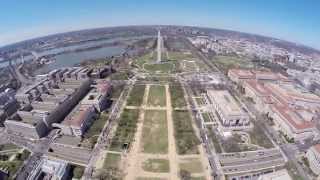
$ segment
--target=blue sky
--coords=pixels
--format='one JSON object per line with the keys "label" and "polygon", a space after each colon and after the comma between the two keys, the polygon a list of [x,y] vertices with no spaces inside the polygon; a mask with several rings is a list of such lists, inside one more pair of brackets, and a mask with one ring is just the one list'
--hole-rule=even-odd
{"label": "blue sky", "polygon": [[0,46],[35,37],[62,32],[81,29],[107,26],[128,25],[164,24],[183,25],[192,25],[234,30],[270,36],[295,42],[311,46],[320,49],[320,0],[178,0],[81,0],[0,0]]}

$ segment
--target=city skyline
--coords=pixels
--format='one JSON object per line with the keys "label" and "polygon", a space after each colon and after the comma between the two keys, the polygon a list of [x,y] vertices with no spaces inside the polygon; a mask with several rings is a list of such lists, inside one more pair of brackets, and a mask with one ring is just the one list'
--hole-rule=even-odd
{"label": "city skyline", "polygon": [[[316,3],[298,7],[298,1],[291,3],[285,0],[270,3],[233,1],[228,4],[219,0],[204,1],[186,0],[182,3],[175,1],[148,2],[143,0],[134,2],[125,0],[88,3],[82,0],[50,3],[32,1],[23,5],[14,0],[6,5],[0,3],[2,17],[0,31],[0,42],[5,44],[16,40],[33,39],[0,48],[0,179],[32,180],[113,179],[136,180],[158,179],[167,180],[191,179],[204,180],[270,180],[274,178],[290,180],[300,179],[311,180],[320,179],[320,117],[320,52],[310,47],[319,43]],[[308,47],[288,42],[299,42],[303,41]]]}
{"label": "city skyline", "polygon": [[201,3],[193,0],[182,1],[173,1],[151,2],[142,0],[137,2],[131,2],[127,0],[115,1],[99,1],[89,2],[80,0],[76,3],[72,2],[58,1],[54,3],[30,1],[26,4],[19,3],[18,1],[5,1],[0,3],[2,10],[0,14],[2,25],[0,29],[0,47],[24,40],[57,33],[100,27],[131,25],[146,25],[157,24],[184,25],[208,27],[238,31],[262,35],[282,39],[320,49],[320,37],[316,35],[320,33],[320,26],[317,20],[320,14],[317,10],[320,6],[320,2],[306,2],[298,0],[292,1],[286,0],[279,2],[273,0],[266,3],[256,1],[254,2],[245,2],[209,1],[206,0]]}

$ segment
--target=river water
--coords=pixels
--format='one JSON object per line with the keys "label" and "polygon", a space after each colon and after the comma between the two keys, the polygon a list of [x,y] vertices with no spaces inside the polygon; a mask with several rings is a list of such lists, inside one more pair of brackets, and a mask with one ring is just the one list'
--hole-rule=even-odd
{"label": "river water", "polygon": [[[114,42],[121,41],[131,42],[142,39],[147,38],[153,36],[135,36],[133,37],[129,37],[123,38],[121,37],[104,40],[100,40],[96,41],[88,42],[81,44],[64,47],[57,48],[48,50],[42,52],[38,52],[39,57],[40,56],[54,54],[59,54],[54,57],[55,61],[53,63],[46,65],[42,68],[38,70],[36,74],[41,73],[45,73],[49,71],[57,68],[68,67],[75,65],[88,60],[102,58],[109,56],[118,55],[125,51],[125,46],[111,46],[94,49],[84,50],[91,47],[92,47]],[[27,56],[23,57],[24,61],[32,60],[34,58],[31,54]],[[0,67],[8,66],[8,62],[4,63],[0,63]],[[19,58],[20,59],[14,60],[17,62],[23,61]],[[84,49],[83,51],[76,51],[74,50]],[[65,52],[70,51],[72,52]]]}
{"label": "river water", "polygon": [[45,73],[54,69],[65,67],[70,67],[85,61],[92,59],[105,58],[103,57],[118,55],[124,52],[125,48],[126,47],[120,46],[113,46],[111,47],[105,47],[97,49],[91,50],[82,51],[65,53],[64,54],[60,54],[54,57],[56,59],[53,63],[46,65],[38,70],[36,73],[37,74],[41,73]]}

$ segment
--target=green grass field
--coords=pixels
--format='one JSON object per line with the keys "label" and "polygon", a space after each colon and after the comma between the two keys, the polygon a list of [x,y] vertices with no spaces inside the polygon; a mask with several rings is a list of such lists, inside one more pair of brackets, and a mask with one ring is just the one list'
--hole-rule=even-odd
{"label": "green grass field", "polygon": [[104,161],[103,167],[104,169],[113,168],[118,168],[120,160],[121,160],[121,155],[117,154],[107,153],[106,157]]}
{"label": "green grass field", "polygon": [[272,143],[262,130],[259,126],[255,125],[254,125],[253,129],[250,131],[249,132],[251,140],[251,143],[254,144],[261,146],[265,148],[272,148],[274,147]]}
{"label": "green grass field", "polygon": [[111,73],[110,78],[112,80],[128,80],[130,75],[128,72],[117,72],[112,74]]}
{"label": "green grass field", "polygon": [[230,69],[233,68],[253,68],[253,62],[247,59],[234,56],[215,56],[213,59],[213,61],[218,67],[226,72]]}
{"label": "green grass field", "polygon": [[154,85],[150,87],[148,98],[148,105],[153,106],[166,106],[166,96],[165,87],[163,86]]}
{"label": "green grass field", "polygon": [[196,63],[199,68],[201,72],[206,72],[210,71],[209,67],[201,60],[198,59],[196,62]]}
{"label": "green grass field", "polygon": [[143,100],[143,98],[145,90],[145,85],[135,85],[133,88],[127,101],[127,105],[130,106],[140,106],[142,104]]}
{"label": "green grass field", "polygon": [[297,169],[292,160],[290,160],[286,163],[285,168],[287,169],[290,176],[293,180],[304,180],[304,178],[299,174]]}
{"label": "green grass field", "polygon": [[83,134],[84,140],[81,142],[86,142],[90,143],[86,145],[84,144],[82,145],[87,146],[90,148],[94,148],[92,147],[96,144],[98,137],[100,134],[104,126],[108,119],[108,114],[106,113],[102,113],[99,118],[94,121],[93,123],[85,133],[84,136]]}
{"label": "green grass field", "polygon": [[204,177],[191,177],[191,180],[206,180],[206,178]]}
{"label": "green grass field", "polygon": [[14,149],[21,149],[19,147],[13,144],[2,144],[4,145],[0,145],[0,151],[2,151]]}
{"label": "green grass field", "polygon": [[198,106],[201,106],[205,104],[205,103],[202,97],[198,97],[200,98],[195,98],[196,101]]}
{"label": "green grass field", "polygon": [[201,143],[195,134],[195,133],[193,129],[190,115],[188,111],[181,111],[175,110],[177,111],[173,111],[173,116],[175,135],[176,142],[177,148],[179,154],[194,154],[198,153],[198,148],[197,146]]}
{"label": "green grass field", "polygon": [[[9,179],[13,179],[13,177],[21,166],[22,166],[24,161],[29,157],[31,153],[29,151],[25,150],[22,151],[24,152],[15,154],[15,156],[13,160],[9,161],[10,156],[6,157],[8,158],[7,160],[1,159],[0,162],[0,168],[3,169],[7,169],[9,173]],[[10,144],[6,144],[8,145],[4,145],[4,147],[11,148],[15,148],[15,146]]]}
{"label": "green grass field", "polygon": [[204,120],[204,122],[211,122],[212,121],[210,117],[209,113],[202,113],[202,116]]}
{"label": "green grass field", "polygon": [[149,110],[145,112],[144,122],[142,136],[142,146],[143,152],[147,153],[160,154],[164,154],[168,152],[168,133],[167,126],[166,111],[161,111]]}
{"label": "green grass field", "polygon": [[165,180],[167,179],[161,178],[147,177],[139,177],[134,180]]}
{"label": "green grass field", "polygon": [[[153,53],[148,53],[146,54],[142,56],[141,56],[134,61],[134,65],[140,68],[141,69],[143,68],[143,64],[147,63],[154,62],[155,58],[156,57],[151,54]],[[153,54],[155,54],[154,52]]]}
{"label": "green grass field", "polygon": [[155,76],[150,75],[152,76],[147,76],[142,78],[138,78],[138,80],[149,81],[157,82],[161,82],[166,83],[175,81],[176,80],[172,77],[166,75],[160,76],[161,75]]}
{"label": "green grass field", "polygon": [[176,84],[178,85],[174,85],[170,86],[169,90],[170,90],[171,99],[172,105],[174,108],[179,107],[183,107],[187,106],[187,104],[184,97],[184,92],[180,84]]}
{"label": "green grass field", "polygon": [[174,51],[170,51],[169,53],[168,51],[169,59],[172,60],[189,60],[194,59],[194,56],[190,53],[178,52]]}
{"label": "green grass field", "polygon": [[129,144],[129,147],[133,139],[136,131],[138,118],[139,116],[139,110],[133,109],[124,109],[124,110],[121,115],[116,132],[112,140],[111,146],[110,149],[116,151],[121,151],[123,145],[125,144]]}
{"label": "green grass field", "polygon": [[73,178],[77,179],[81,179],[81,178],[83,175],[85,168],[86,167],[76,165],[72,165],[71,168],[71,175],[73,180]]}
{"label": "green grass field", "polygon": [[151,73],[170,73],[175,71],[175,64],[170,62],[163,62],[165,63],[157,64],[144,64],[143,66],[145,70]]}
{"label": "green grass field", "polygon": [[233,136],[228,138],[221,141],[221,144],[225,152],[229,153],[236,152],[253,151],[257,150],[257,148],[244,144],[241,143],[242,141],[240,136],[238,135],[233,135]]}
{"label": "green grass field", "polygon": [[0,168],[4,169],[8,169],[9,173],[10,173],[9,178],[13,179],[13,177],[12,177],[18,170],[22,165],[23,163],[22,161],[18,161],[15,160],[11,161],[0,161]]}
{"label": "green grass field", "polygon": [[214,146],[214,148],[217,153],[222,153],[222,148],[219,142],[218,136],[216,135],[214,131],[216,131],[211,128],[212,127],[207,127],[208,134],[209,138]]}
{"label": "green grass field", "polygon": [[198,64],[192,61],[184,61],[182,67],[184,72],[193,72],[198,70],[200,68],[196,65]]}
{"label": "green grass field", "polygon": [[202,173],[203,171],[203,169],[201,161],[197,158],[187,158],[189,159],[185,159],[181,160],[184,161],[180,163],[180,169],[183,170],[187,171],[191,173]]}
{"label": "green grass field", "polygon": [[123,83],[122,85],[118,85],[112,86],[111,98],[117,99],[118,98],[119,98],[125,86]]}
{"label": "green grass field", "polygon": [[144,161],[142,165],[142,169],[149,172],[163,173],[168,172],[170,171],[169,162],[168,160],[164,159],[149,159],[145,161]]}

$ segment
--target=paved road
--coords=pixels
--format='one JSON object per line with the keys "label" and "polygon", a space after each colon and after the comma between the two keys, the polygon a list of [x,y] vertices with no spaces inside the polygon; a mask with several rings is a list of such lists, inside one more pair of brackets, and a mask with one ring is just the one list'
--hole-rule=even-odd
{"label": "paved road", "polygon": [[[218,157],[216,153],[215,152],[214,146],[212,146],[210,141],[209,141],[207,132],[206,131],[202,126],[202,120],[198,113],[198,109],[195,100],[190,95],[194,94],[193,93],[190,87],[187,83],[184,83],[179,77],[179,80],[182,85],[185,89],[187,93],[186,94],[188,98],[188,101],[192,110],[192,114],[200,131],[201,138],[202,144],[205,149],[208,156],[209,163],[213,174],[212,173],[213,179],[219,179],[219,180],[224,178],[220,164],[217,158]],[[191,42],[186,39],[185,38],[185,43],[193,53],[197,55],[211,70],[213,72],[219,72],[219,70],[208,60],[206,56],[195,47]]]}
{"label": "paved road", "polygon": [[[210,149],[214,146],[211,146],[209,141],[207,137],[208,137],[205,130],[202,126],[202,121],[201,116],[198,115],[198,111],[196,110],[192,110],[192,114],[195,120],[196,120],[196,124],[200,132],[200,133],[202,144],[208,155],[208,158],[212,173],[214,173],[212,175],[214,179],[219,179],[223,178],[222,170],[220,164],[218,163],[217,154],[216,154],[214,149]],[[182,82],[180,82],[185,90],[186,92],[188,103],[189,104],[191,109],[197,109],[195,99],[190,96],[192,93],[193,95],[191,88],[186,84]]]}
{"label": "paved road", "polygon": [[50,134],[46,137],[41,139],[42,140],[33,141],[24,137],[12,134],[10,134],[6,133],[2,135],[7,138],[9,142],[25,148],[32,152],[31,156],[25,161],[23,166],[18,170],[16,179],[19,180],[25,180],[29,176],[31,171],[41,162],[41,158],[47,151],[56,134],[57,130],[52,130]]}
{"label": "paved road", "polygon": [[[293,144],[288,144],[284,142],[283,141],[283,140],[274,129],[267,124],[264,118],[256,109],[252,104],[242,99],[241,102],[244,103],[245,107],[248,108],[248,111],[253,114],[256,118],[252,118],[255,120],[255,125],[260,127],[265,133],[267,136],[273,143],[276,147],[279,147],[285,158],[293,163],[293,164],[298,171],[299,175],[300,175],[306,180],[310,180],[309,176],[298,162],[296,157],[299,152],[299,148],[297,145]],[[230,81],[229,84],[229,90],[236,94],[238,97],[242,97],[235,90],[230,87],[232,87]]]}
{"label": "paved road", "polygon": [[222,74],[223,74],[211,61],[211,59],[210,61],[206,55],[205,55],[192,44],[188,39],[184,38],[183,38],[185,43],[189,48],[192,52],[192,53],[197,55],[200,59],[201,60],[209,67],[212,72],[218,72]]}
{"label": "paved road", "polygon": [[[285,157],[292,161],[299,173],[304,179],[308,180],[310,179],[309,177],[298,162],[297,163],[296,155],[299,151],[298,150],[299,148],[304,150],[308,147],[305,145],[298,145],[298,147],[294,145],[281,145],[281,141],[278,136],[276,132],[270,126],[266,125],[264,121],[259,121],[259,122],[255,124],[260,126],[267,136],[274,144],[280,148]],[[214,72],[219,72],[223,78],[224,76],[226,80],[227,79],[229,78],[225,77],[224,73],[219,70],[207,57],[187,40],[186,39],[186,44],[189,46],[193,53],[196,53],[203,62]],[[257,111],[252,108],[248,111],[254,113],[255,117],[260,117],[261,115]],[[234,91],[231,85],[232,84],[231,82],[227,82],[227,86],[229,90],[234,92]],[[250,107],[250,105],[246,104],[244,104],[248,107]],[[193,109],[197,107],[192,107]],[[215,162],[211,160],[210,162]]]}
{"label": "paved road", "polygon": [[[300,152],[298,147],[294,144],[287,144],[283,143],[283,140],[281,139],[276,131],[265,123],[261,116],[255,109],[251,109],[251,112],[254,112],[257,118],[258,123],[255,124],[258,125],[264,130],[264,131],[268,137],[276,142],[278,147],[281,149],[286,158],[294,164],[299,173],[303,178],[303,179],[308,180],[310,179],[308,174],[307,174],[303,168],[298,162],[296,157],[299,152]],[[248,106],[246,107],[251,107],[249,106]]]}
{"label": "paved road", "polygon": [[92,179],[95,164],[99,155],[101,152],[110,142],[109,136],[112,128],[114,124],[113,122],[118,119],[119,116],[123,108],[123,106],[128,95],[132,88],[135,81],[126,81],[129,83],[124,89],[119,98],[113,106],[108,120],[110,122],[109,123],[105,125],[92,152],[90,160],[86,168],[82,179],[87,180]]}

